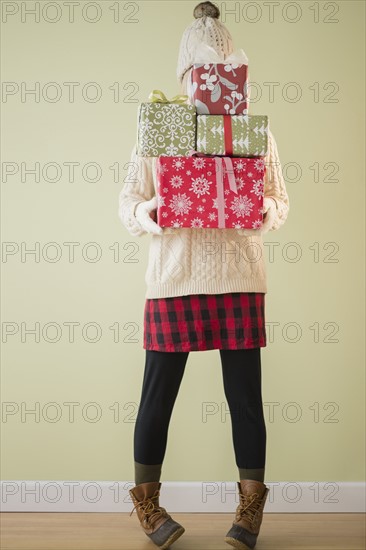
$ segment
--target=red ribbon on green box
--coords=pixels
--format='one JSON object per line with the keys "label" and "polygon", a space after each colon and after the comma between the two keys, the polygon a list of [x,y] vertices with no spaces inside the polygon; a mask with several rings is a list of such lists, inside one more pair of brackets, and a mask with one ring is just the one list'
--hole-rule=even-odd
{"label": "red ribbon on green box", "polygon": [[233,156],[233,143],[232,122],[232,116],[230,115],[223,115],[224,131],[224,140],[225,154],[229,156]]}

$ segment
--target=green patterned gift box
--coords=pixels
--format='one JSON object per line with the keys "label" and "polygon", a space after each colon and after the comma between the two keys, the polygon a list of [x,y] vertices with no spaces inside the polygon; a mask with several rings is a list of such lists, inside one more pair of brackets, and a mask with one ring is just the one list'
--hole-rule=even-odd
{"label": "green patterned gift box", "polygon": [[219,155],[237,156],[238,157],[265,156],[268,151],[268,133],[269,127],[268,116],[264,115],[197,115],[197,139],[196,150],[201,153]]}
{"label": "green patterned gift box", "polygon": [[143,103],[139,106],[138,113],[137,150],[138,155],[146,157],[157,157],[161,155],[176,156],[188,156],[190,151],[194,150],[196,142],[196,106],[186,103],[189,96],[175,96],[172,100],[168,101],[164,94],[158,90],[154,90],[149,96],[150,102]]}

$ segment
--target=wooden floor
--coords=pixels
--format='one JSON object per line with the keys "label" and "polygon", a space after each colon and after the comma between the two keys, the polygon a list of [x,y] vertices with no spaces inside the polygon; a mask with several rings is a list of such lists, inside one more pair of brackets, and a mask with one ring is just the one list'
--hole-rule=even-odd
{"label": "wooden floor", "polygon": [[[0,513],[1,529],[0,550],[154,550],[158,548],[147,537],[139,525],[136,512],[131,517],[125,513]],[[266,513],[264,517],[261,530],[255,550],[365,550],[365,514],[270,514]],[[183,525],[187,531],[171,546],[171,550],[228,550],[233,548],[224,542],[224,536],[232,524],[233,514],[176,513],[171,516]]]}

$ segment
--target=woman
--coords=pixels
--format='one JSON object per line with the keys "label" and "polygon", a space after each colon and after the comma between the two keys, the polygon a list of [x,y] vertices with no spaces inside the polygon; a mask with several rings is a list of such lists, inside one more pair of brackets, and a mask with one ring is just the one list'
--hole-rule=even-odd
{"label": "woman", "polygon": [[[276,143],[270,131],[269,136],[269,152],[266,159],[267,170],[264,185],[264,223],[260,229],[219,229],[161,228],[155,222],[157,205],[156,158],[138,157],[134,148],[131,157],[131,171],[119,198],[119,217],[132,236],[140,236],[148,233],[152,234],[146,278],[147,287],[144,317],[144,345],[146,360],[141,398],[134,434],[135,486],[130,492],[140,523],[148,537],[160,548],[168,548],[185,530],[159,504],[161,470],[166,448],[169,422],[190,351],[220,350],[224,388],[231,416],[233,445],[239,473],[238,487],[240,500],[233,523],[225,539],[228,544],[243,549],[254,548],[262,520],[263,510],[269,489],[264,483],[266,436],[261,390],[261,348],[266,346],[264,300],[267,290],[263,240],[262,235],[283,226],[288,214],[289,201],[281,170]],[[194,9],[195,21],[186,29],[181,40],[177,71],[182,93],[186,94],[197,43],[205,42],[225,58],[233,52],[233,43],[230,33],[220,21],[218,8],[210,2],[203,2]]]}

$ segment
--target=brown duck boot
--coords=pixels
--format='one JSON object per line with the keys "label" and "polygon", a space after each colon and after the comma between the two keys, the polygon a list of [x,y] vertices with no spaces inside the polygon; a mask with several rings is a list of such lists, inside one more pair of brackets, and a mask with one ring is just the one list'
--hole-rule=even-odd
{"label": "brown duck boot", "polygon": [[238,549],[243,550],[253,549],[255,547],[263,516],[263,511],[269,490],[263,482],[254,480],[243,480],[237,482],[239,493],[240,502],[236,510],[236,516],[231,528],[226,535],[225,540],[228,544]]}
{"label": "brown duck boot", "polygon": [[129,492],[132,500],[135,505],[130,514],[131,516],[135,508],[142,528],[151,541],[163,550],[166,549],[184,533],[185,529],[178,523],[173,520],[164,507],[159,506],[159,499],[161,482],[147,482],[134,486]]}

